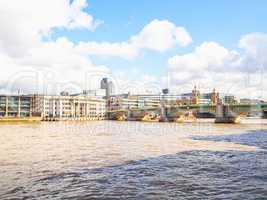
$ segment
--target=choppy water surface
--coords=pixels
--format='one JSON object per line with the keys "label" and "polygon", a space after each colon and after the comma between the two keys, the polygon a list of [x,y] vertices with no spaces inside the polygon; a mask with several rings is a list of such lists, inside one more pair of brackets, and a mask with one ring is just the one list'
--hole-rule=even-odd
{"label": "choppy water surface", "polygon": [[266,122],[236,125],[216,125],[212,123],[179,124],[159,123],[117,122],[104,121],[102,122],[63,122],[32,124],[0,124],[0,199],[126,199],[130,198],[137,199],[267,199],[267,126]]}

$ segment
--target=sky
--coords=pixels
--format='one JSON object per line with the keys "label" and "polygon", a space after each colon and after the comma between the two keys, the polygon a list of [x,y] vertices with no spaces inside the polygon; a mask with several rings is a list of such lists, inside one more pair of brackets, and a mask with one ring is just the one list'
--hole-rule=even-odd
{"label": "sky", "polygon": [[196,1],[192,0],[180,1],[167,0],[163,1],[141,0],[130,1],[120,0],[71,0],[0,0],[0,93],[15,93],[19,90],[24,93],[46,93],[57,94],[61,91],[79,92],[85,89],[95,89],[99,87],[99,82],[102,77],[108,77],[114,82],[117,93],[158,93],[163,88],[169,88],[172,93],[190,92],[195,84],[202,91],[210,91],[214,88],[225,94],[234,94],[239,97],[267,99],[266,71],[267,67],[267,1],[263,0],[220,0],[216,1],[212,0]]}

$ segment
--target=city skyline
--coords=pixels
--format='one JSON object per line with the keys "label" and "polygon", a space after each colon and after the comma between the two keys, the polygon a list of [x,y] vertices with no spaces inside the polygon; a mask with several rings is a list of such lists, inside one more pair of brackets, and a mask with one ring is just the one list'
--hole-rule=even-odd
{"label": "city skyline", "polygon": [[0,62],[2,69],[0,80],[0,93],[7,93],[13,92],[19,89],[27,93],[58,93],[64,90],[70,90],[75,92],[98,87],[100,78],[107,76],[112,79],[116,87],[120,89],[120,93],[131,91],[138,93],[158,91],[162,88],[167,88],[176,93],[190,92],[195,84],[203,91],[209,91],[216,87],[220,92],[234,94],[240,97],[267,99],[266,89],[267,47],[266,13],[264,9],[267,3],[263,1],[251,2],[245,1],[209,1],[205,4],[190,1],[186,2],[179,2],[167,1],[163,2],[141,1],[129,2],[117,1],[116,5],[109,2],[77,0],[71,1],[61,0],[59,1],[25,1],[28,2],[0,1],[0,19],[1,23],[0,40]]}

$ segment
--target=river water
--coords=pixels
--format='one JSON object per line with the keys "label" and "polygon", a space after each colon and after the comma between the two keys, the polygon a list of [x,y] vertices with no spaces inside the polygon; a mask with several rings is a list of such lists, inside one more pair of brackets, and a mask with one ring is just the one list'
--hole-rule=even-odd
{"label": "river water", "polygon": [[107,121],[91,122],[46,122],[31,124],[0,124],[0,199],[137,199],[267,199],[267,121],[262,120],[257,123],[248,122],[238,125],[217,125],[211,122],[192,123],[192,124],[124,122]]}

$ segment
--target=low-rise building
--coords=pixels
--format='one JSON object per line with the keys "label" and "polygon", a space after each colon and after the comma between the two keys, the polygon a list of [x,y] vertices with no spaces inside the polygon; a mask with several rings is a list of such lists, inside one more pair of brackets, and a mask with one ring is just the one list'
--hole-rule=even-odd
{"label": "low-rise building", "polygon": [[225,95],[223,98],[223,103],[225,104],[234,105],[232,104],[237,104],[237,101],[234,95]]}
{"label": "low-rise building", "polygon": [[33,112],[32,96],[28,95],[0,95],[0,117],[30,117],[35,114]]}
{"label": "low-rise building", "polygon": [[261,104],[265,102],[262,100],[256,99],[242,98],[244,99],[240,99],[240,104],[252,104],[250,105],[257,104]]}
{"label": "low-rise building", "polygon": [[43,118],[86,118],[94,120],[101,120],[105,119],[106,115],[106,101],[103,99],[94,98],[82,95],[80,96],[71,96],[51,95],[33,95],[33,107],[35,113],[40,113]]}
{"label": "low-rise building", "polygon": [[213,91],[209,93],[200,93],[199,89],[198,91],[196,87],[197,86],[195,86],[191,93],[187,93],[181,94],[179,99],[177,99],[177,104],[180,105],[215,105],[220,101],[219,94],[214,88]]}
{"label": "low-rise building", "polygon": [[120,95],[114,95],[109,98],[108,103],[108,109],[111,110],[131,109],[141,109],[156,108],[160,106],[160,97],[158,96],[152,96],[154,97],[143,95],[137,95],[124,94]]}

